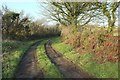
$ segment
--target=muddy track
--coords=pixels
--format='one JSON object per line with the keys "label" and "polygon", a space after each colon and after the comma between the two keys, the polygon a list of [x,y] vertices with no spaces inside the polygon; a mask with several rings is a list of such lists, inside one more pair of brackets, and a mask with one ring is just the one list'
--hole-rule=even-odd
{"label": "muddy track", "polygon": [[53,49],[51,45],[51,43],[49,40],[45,45],[45,50],[47,55],[53,64],[54,63],[56,65],[61,73],[62,75],[63,73],[64,78],[94,78],[94,77],[85,72],[81,69],[80,68],[80,67],[71,62],[64,58],[63,58],[62,54],[61,54]]}
{"label": "muddy track", "polygon": [[27,51],[23,56],[19,64],[18,65],[17,69],[14,75],[14,78],[29,78],[33,79],[38,78],[43,78],[43,75],[42,70],[39,69],[37,65],[37,59],[35,54],[36,52],[36,48],[40,43],[42,41],[37,41],[39,42],[34,43]]}

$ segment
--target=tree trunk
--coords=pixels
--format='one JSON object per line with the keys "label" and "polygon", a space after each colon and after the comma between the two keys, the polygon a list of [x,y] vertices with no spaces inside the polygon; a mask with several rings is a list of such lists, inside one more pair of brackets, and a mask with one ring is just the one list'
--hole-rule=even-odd
{"label": "tree trunk", "polygon": [[113,12],[112,16],[112,20],[111,18],[108,18],[108,32],[112,32],[115,24],[116,18]]}
{"label": "tree trunk", "polygon": [[111,20],[112,19],[108,18],[108,30],[106,31],[111,32],[112,31],[111,26]]}
{"label": "tree trunk", "polygon": [[73,29],[73,33],[76,33],[77,31],[77,17],[78,16],[74,15],[72,23]]}

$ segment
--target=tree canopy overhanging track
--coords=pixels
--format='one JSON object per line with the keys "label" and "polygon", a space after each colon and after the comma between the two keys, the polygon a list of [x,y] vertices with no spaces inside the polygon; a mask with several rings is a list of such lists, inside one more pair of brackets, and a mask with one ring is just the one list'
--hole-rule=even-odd
{"label": "tree canopy overhanging track", "polygon": [[47,56],[48,56],[52,63],[54,63],[58,68],[62,74],[63,74],[64,78],[96,78],[92,76],[85,72],[76,65],[73,63],[64,58],[63,57],[60,53],[54,50],[51,45],[51,41],[49,41],[45,44],[45,48]]}
{"label": "tree canopy overhanging track", "polygon": [[25,53],[20,62],[14,76],[16,78],[33,78],[31,79],[38,78],[43,78],[43,74],[42,70],[39,69],[37,65],[37,59],[35,54],[36,50],[36,48],[40,43],[42,41],[39,41],[37,42],[30,47],[26,53]]}

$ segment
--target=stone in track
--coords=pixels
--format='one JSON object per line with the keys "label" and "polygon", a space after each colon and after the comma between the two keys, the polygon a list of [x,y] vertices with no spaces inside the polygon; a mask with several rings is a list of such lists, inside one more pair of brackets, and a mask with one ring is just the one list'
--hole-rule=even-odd
{"label": "stone in track", "polygon": [[22,58],[20,62],[14,75],[14,78],[28,78],[32,79],[39,78],[43,78],[43,74],[41,69],[39,69],[37,65],[37,60],[35,52],[36,54],[36,47],[39,45],[41,41],[37,41],[39,42],[34,43],[27,51]]}
{"label": "stone in track", "polygon": [[45,45],[45,47],[46,53],[49,58],[51,61],[53,63],[58,67],[59,71],[63,74],[64,78],[94,78],[94,77],[90,75],[86,72],[81,69],[79,69],[81,68],[70,61],[69,61],[66,59],[62,57],[64,56],[60,55],[62,54],[56,51],[52,48],[51,43],[49,40]]}

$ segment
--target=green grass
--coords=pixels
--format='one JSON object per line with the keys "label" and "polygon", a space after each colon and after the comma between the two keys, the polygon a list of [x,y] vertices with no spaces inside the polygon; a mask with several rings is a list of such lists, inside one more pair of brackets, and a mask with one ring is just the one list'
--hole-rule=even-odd
{"label": "green grass", "polygon": [[108,62],[101,64],[96,63],[93,59],[94,58],[95,58],[93,54],[88,53],[82,54],[76,53],[70,45],[65,44],[60,41],[60,38],[52,38],[53,42],[53,47],[58,51],[64,55],[64,57],[72,61],[76,64],[78,65],[83,69],[93,75],[97,77],[98,78],[118,78],[118,63]]}
{"label": "green grass", "polygon": [[[51,38],[53,41],[53,47],[64,55],[64,57],[72,61],[76,64],[80,66],[83,69],[93,75],[94,75],[99,78],[118,78],[118,63],[107,62],[102,64],[99,64],[94,61],[94,59],[93,61],[94,55],[89,53],[83,54],[76,53],[73,48],[69,45],[65,44],[61,42],[59,37],[57,38]],[[3,47],[3,55],[4,53],[3,60],[3,78],[10,78],[12,77],[17,65],[21,58],[21,57],[24,53],[29,47],[32,44],[36,41],[38,40],[33,40],[35,41],[28,41],[20,42],[16,41],[10,42],[12,41],[8,42],[4,42],[2,43]],[[45,41],[46,43],[46,39],[37,47],[37,51],[36,52],[39,64],[37,65],[43,70],[45,78],[61,78],[63,77],[60,73],[56,66],[52,63],[51,62],[45,53],[44,46]]]}
{"label": "green grass", "polygon": [[9,78],[13,77],[13,75],[18,64],[22,56],[29,47],[31,45],[38,40],[33,40],[35,41],[9,41],[5,42],[7,41],[3,42],[2,43],[3,60],[3,64],[2,65],[3,69],[2,70],[3,78]]}
{"label": "green grass", "polygon": [[57,67],[52,63],[51,62],[47,56],[45,52],[44,45],[44,44],[46,41],[45,39],[37,48],[37,52],[36,50],[37,54],[36,52],[38,60],[39,64],[38,63],[39,69],[40,67],[43,71],[45,79],[46,78],[62,78],[62,76],[59,71]]}

